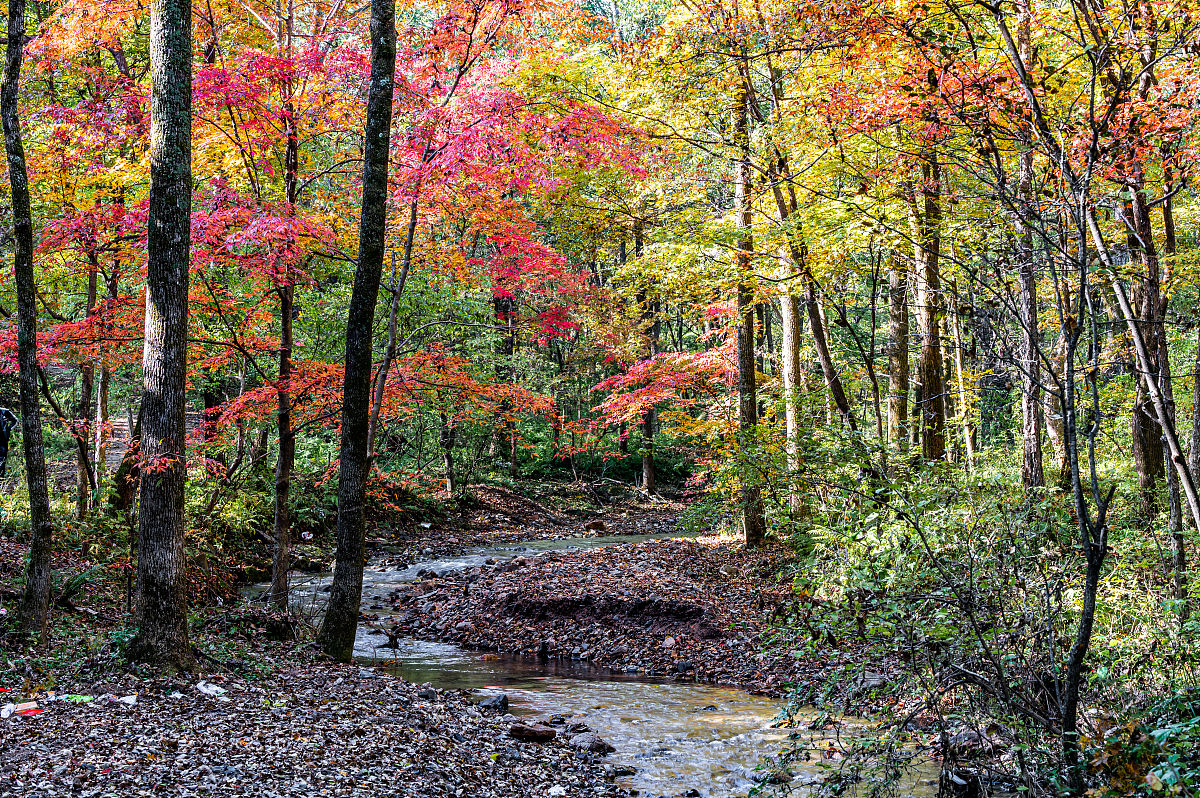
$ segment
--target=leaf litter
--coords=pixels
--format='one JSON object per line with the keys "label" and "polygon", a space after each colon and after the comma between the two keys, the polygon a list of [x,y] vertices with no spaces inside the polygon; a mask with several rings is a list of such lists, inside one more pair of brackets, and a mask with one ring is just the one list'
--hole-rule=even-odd
{"label": "leaf litter", "polygon": [[42,694],[37,717],[14,714],[0,724],[0,797],[13,798],[164,796],[255,796],[259,798],[291,798],[295,796],[412,796],[416,798],[529,798],[546,795],[615,798],[628,794],[606,775],[599,757],[574,751],[561,739],[542,744],[520,742],[507,735],[511,717],[485,715],[460,692],[436,692],[432,700],[419,698],[416,685],[354,665],[296,664],[254,682],[232,675],[210,676],[200,681],[161,677],[148,680],[123,674],[94,685],[72,684],[72,694]]}

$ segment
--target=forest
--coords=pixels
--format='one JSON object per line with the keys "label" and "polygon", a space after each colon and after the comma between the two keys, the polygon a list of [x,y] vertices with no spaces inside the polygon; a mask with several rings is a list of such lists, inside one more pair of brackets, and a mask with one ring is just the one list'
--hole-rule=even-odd
{"label": "forest", "polygon": [[0,798],[67,796],[873,796],[1195,796],[1200,788],[1200,268],[1200,7],[1191,0],[397,0],[7,0],[0,107],[7,168],[0,208]]}

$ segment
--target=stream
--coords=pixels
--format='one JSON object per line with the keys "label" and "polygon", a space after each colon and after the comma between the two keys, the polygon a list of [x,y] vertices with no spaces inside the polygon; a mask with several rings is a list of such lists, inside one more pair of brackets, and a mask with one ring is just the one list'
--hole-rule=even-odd
{"label": "stream", "polygon": [[[701,796],[705,798],[744,796],[759,782],[756,767],[763,756],[773,756],[783,748],[790,730],[770,728],[780,709],[776,700],[752,695],[740,689],[628,676],[575,661],[499,657],[443,643],[401,638],[398,649],[381,647],[388,639],[360,623],[354,651],[362,664],[375,666],[417,684],[428,682],[440,689],[472,690],[484,697],[502,692],[508,696],[511,714],[543,719],[560,714],[585,723],[617,749],[605,761],[634,773],[618,780],[641,796]],[[440,575],[522,555],[528,557],[554,550],[581,550],[666,537],[650,535],[543,540],[473,551],[454,557],[423,560],[401,569],[370,565],[364,570],[363,610],[372,614],[387,606],[387,595],[399,585],[416,580],[419,572],[434,571]],[[912,772],[895,794],[907,798],[926,798],[937,794],[935,765]],[[827,771],[818,750],[811,761],[792,767],[793,796],[809,795],[806,785],[816,785]],[[326,575],[297,578],[293,583],[293,600],[310,607],[321,603],[330,578]],[[842,735],[853,734],[854,719],[845,719]],[[823,734],[804,731],[805,738]]]}

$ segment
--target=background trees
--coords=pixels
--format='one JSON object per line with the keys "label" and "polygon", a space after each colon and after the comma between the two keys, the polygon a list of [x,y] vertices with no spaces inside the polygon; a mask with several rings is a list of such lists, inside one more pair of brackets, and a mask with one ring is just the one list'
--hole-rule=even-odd
{"label": "background trees", "polygon": [[[1195,312],[1196,10],[1183,0],[1116,8],[1090,3],[684,3],[553,4],[463,0],[402,6],[393,65],[381,48],[387,13],[309,2],[208,4],[171,37],[142,11],[72,0],[47,9],[28,40],[10,35],[3,96],[14,224],[14,279],[0,287],[4,368],[20,374],[33,546],[29,594],[46,606],[48,520],[61,521],[67,546],[104,540],[118,565],[139,573],[143,627],[145,655],[186,667],[185,579],[254,545],[271,546],[273,605],[289,610],[288,575],[299,548],[330,547],[340,510],[338,587],[322,640],[333,655],[350,656],[363,528],[402,526],[406,510],[429,498],[468,502],[472,484],[532,477],[630,481],[650,495],[688,490],[712,517],[734,517],[748,546],[786,538],[828,577],[803,595],[857,607],[855,633],[883,592],[925,608],[919,586],[933,578],[965,633],[913,657],[948,679],[969,661],[976,686],[1053,683],[1054,700],[1007,691],[987,709],[1053,738],[1064,785],[1082,790],[1086,706],[1106,685],[1084,677],[1093,660],[1135,672],[1136,652],[1158,644],[1190,657],[1197,466]],[[72,510],[41,500],[35,388],[46,401],[48,477]],[[971,614],[986,603],[1013,637],[1005,660]],[[949,640],[944,628],[890,618],[879,626],[915,641]],[[23,203],[17,118],[25,122],[29,203]],[[1118,633],[1132,604],[1144,613],[1138,634]],[[1056,633],[1037,641],[1023,631],[1036,621]],[[1019,593],[1022,622],[998,596]]]}

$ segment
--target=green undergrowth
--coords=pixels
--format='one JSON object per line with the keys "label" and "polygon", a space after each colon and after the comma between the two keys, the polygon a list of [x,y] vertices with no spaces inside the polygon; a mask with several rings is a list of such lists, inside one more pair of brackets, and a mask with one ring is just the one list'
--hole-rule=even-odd
{"label": "green undergrowth", "polygon": [[[890,780],[866,772],[882,766],[877,747],[903,732],[941,754],[939,736],[982,734],[969,756],[956,755],[951,766],[986,775],[992,785],[1016,785],[1024,778],[1033,795],[1058,791],[1064,769],[1057,719],[1067,664],[1082,608],[1085,566],[1070,496],[1052,487],[1030,498],[1013,486],[1009,464],[983,460],[971,476],[944,468],[897,467],[889,479],[867,478],[847,490],[813,491],[810,517],[785,531],[797,545],[789,596],[780,608],[769,644],[808,657],[841,657],[847,664],[836,669],[824,689],[808,688],[792,702],[825,701],[831,710],[867,714],[881,721],[886,731],[860,752],[847,751],[828,790],[837,794],[853,782],[866,793]],[[1117,484],[1107,556],[1096,599],[1096,619],[1084,670],[1079,727],[1093,795],[1192,794],[1200,774],[1200,704],[1196,700],[1200,659],[1200,619],[1173,595],[1174,579],[1164,518],[1149,522],[1136,511],[1135,485],[1127,471],[1117,468],[1099,473],[1102,484]],[[866,691],[874,674],[881,674],[885,683]],[[1194,555],[1195,533],[1188,533],[1189,549]]]}

